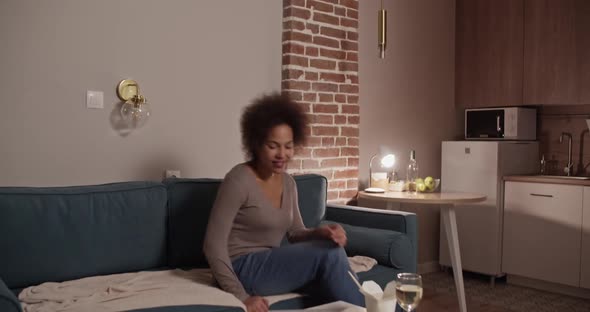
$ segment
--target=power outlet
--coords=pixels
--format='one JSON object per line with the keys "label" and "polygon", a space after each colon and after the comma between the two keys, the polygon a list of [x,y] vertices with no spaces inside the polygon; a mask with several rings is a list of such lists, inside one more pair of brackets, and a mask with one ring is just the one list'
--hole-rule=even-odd
{"label": "power outlet", "polygon": [[165,178],[179,178],[181,177],[181,173],[180,170],[165,170]]}

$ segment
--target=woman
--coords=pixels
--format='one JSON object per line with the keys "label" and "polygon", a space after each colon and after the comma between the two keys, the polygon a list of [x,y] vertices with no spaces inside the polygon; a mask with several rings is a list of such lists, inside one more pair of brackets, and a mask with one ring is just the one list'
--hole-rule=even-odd
{"label": "woman", "polygon": [[[298,205],[296,184],[291,176],[286,173],[287,164],[293,156],[295,147],[300,146],[305,142],[306,117],[298,105],[282,95],[275,94],[261,97],[245,109],[241,119],[242,142],[248,161],[234,167],[225,177],[221,185],[209,221],[203,249],[215,277],[222,289],[231,293],[244,302],[248,311],[263,312],[268,311],[268,303],[262,296],[279,294],[298,290],[306,286],[312,286],[317,290],[313,295],[328,301],[342,300],[364,307],[364,298],[348,274],[350,268],[343,248],[346,244],[346,235],[342,227],[336,224],[309,229],[303,225]],[[285,235],[291,244],[279,246]]]}

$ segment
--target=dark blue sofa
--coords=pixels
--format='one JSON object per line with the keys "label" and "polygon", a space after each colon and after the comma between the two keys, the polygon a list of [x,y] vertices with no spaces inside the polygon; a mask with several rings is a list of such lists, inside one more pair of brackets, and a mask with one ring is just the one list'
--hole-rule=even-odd
{"label": "dark blue sofa", "polygon": [[[220,183],[220,179],[168,179],[161,182],[129,182],[90,186],[54,187],[37,188],[29,187],[0,187],[0,312],[22,311],[17,295],[23,288],[49,281],[64,281],[90,276],[158,269],[206,267],[207,263],[202,251],[203,240],[210,211]],[[383,287],[400,271],[415,272],[417,255],[417,225],[415,214],[357,207],[326,204],[327,180],[321,175],[301,175],[295,177],[298,189],[300,210],[306,226],[313,227],[325,222],[340,222],[347,231],[349,244],[346,248],[348,255],[364,255],[377,259],[379,264],[370,271],[359,274],[362,280],[374,280]],[[147,309],[141,311],[189,311],[212,312],[241,309],[203,304],[204,305],[162,307]],[[270,309],[285,309],[302,308],[322,303],[310,297],[302,297],[275,303]]]}

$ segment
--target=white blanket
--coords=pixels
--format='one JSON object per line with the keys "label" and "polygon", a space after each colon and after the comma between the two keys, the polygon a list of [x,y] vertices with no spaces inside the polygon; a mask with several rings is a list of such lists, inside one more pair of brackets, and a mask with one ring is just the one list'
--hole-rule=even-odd
{"label": "white blanket", "polygon": [[[60,283],[49,282],[26,288],[18,295],[25,312],[83,311],[110,312],[154,307],[204,304],[245,308],[244,304],[233,295],[222,290],[215,286],[215,282],[209,269],[196,269],[187,271],[177,269],[164,271],[148,271],[89,277]],[[359,272],[369,270],[377,262],[370,258],[358,256],[349,259],[352,271]],[[270,304],[280,301],[301,296],[295,292],[279,295],[266,297]]]}

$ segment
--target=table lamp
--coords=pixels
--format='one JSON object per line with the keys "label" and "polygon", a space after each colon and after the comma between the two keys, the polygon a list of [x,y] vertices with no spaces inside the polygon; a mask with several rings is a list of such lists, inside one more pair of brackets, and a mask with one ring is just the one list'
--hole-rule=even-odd
{"label": "table lamp", "polygon": [[[383,187],[373,187],[372,183],[373,179],[373,173],[372,162],[376,157],[380,157],[380,162],[381,168],[392,168],[395,163],[395,154],[390,154],[382,155],[378,153],[372,156],[369,163],[369,187],[364,191],[369,192],[386,192],[388,184]],[[384,180],[388,182],[387,176],[387,172],[383,172],[383,176],[379,176],[379,180]]]}

